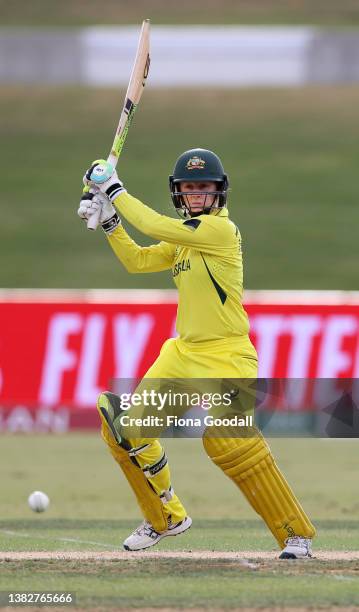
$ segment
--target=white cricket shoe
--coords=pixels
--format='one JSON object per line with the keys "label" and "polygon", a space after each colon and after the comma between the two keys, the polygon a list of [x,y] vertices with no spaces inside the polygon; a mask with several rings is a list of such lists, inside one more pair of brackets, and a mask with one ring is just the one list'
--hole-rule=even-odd
{"label": "white cricket shoe", "polygon": [[134,551],[145,549],[158,543],[164,537],[179,535],[191,527],[192,521],[191,517],[186,517],[181,521],[173,524],[169,521],[168,529],[165,532],[158,533],[148,521],[144,520],[142,524],[124,541],[123,546],[125,550]]}
{"label": "white cricket shoe", "polygon": [[312,558],[312,551],[311,547],[312,539],[299,536],[289,537],[285,542],[286,546],[282,551],[279,557],[281,559],[295,559]]}

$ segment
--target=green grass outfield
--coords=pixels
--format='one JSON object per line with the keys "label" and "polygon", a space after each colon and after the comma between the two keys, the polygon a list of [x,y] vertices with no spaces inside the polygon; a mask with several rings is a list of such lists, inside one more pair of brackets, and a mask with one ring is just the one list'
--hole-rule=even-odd
{"label": "green grass outfield", "polygon": [[256,561],[245,564],[230,558],[222,559],[154,558],[149,555],[147,560],[143,554],[140,559],[133,558],[107,561],[101,560],[58,559],[33,561],[23,560],[1,562],[0,588],[4,591],[40,591],[71,592],[75,594],[79,608],[91,607],[101,610],[108,608],[119,609],[153,608],[166,610],[175,609],[238,609],[244,606],[256,609],[260,608],[280,610],[294,608],[302,610],[317,610],[325,606],[348,606],[352,612],[359,603],[358,561],[338,562],[311,560],[302,562]]}
{"label": "green grass outfield", "polygon": [[[175,216],[169,195],[167,182],[176,158],[183,150],[198,146],[214,149],[220,154],[231,180],[230,213],[242,230],[245,262],[245,284],[247,288],[357,289],[357,246],[359,135],[359,87],[312,87],[301,89],[202,90],[152,90],[149,83],[131,128],[118,169],[128,189],[159,211]],[[122,105],[124,91],[76,88],[12,87],[0,87],[0,126],[2,149],[2,214],[0,249],[0,287],[71,287],[76,288],[107,287],[173,287],[169,273],[129,275],[114,258],[101,232],[87,232],[76,215],[83,171],[93,159],[107,154]],[[142,244],[149,244],[147,239],[132,230],[132,235]]]}
{"label": "green grass outfield", "polygon": [[[284,562],[277,560],[276,542],[266,528],[253,512],[239,491],[205,456],[200,440],[166,440],[165,444],[170,460],[174,484],[193,519],[192,529],[181,537],[164,539],[153,552],[126,555],[120,552],[122,539],[138,524],[140,516],[124,478],[97,435],[70,434],[62,436],[1,436],[0,477],[2,485],[0,504],[0,591],[21,590],[74,591],[79,607],[118,608],[193,608],[228,609],[241,606],[268,608],[279,606],[318,609],[325,606],[359,606],[359,506],[357,496],[358,440],[294,440],[274,439],[269,442],[278,461],[319,531],[315,544],[318,558],[303,562]],[[26,505],[26,497],[34,488],[46,491],[52,501],[49,509],[44,515],[34,515]]]}
{"label": "green grass outfield", "polygon": [[351,26],[359,24],[359,7],[356,0],[282,0],[280,2],[273,0],[199,0],[195,2],[184,0],[180,3],[163,0],[138,0],[131,2],[124,0],[108,0],[99,4],[96,0],[64,0],[60,3],[56,0],[32,0],[30,4],[25,0],[0,0],[1,23],[5,25],[66,26],[139,23],[145,18],[150,18],[154,24],[234,24],[292,24],[347,25]]}

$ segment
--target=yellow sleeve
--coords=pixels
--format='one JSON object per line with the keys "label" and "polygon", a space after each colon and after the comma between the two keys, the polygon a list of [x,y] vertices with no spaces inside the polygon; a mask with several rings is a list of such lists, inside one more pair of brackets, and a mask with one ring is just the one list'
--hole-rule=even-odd
{"label": "yellow sleeve", "polygon": [[175,245],[164,242],[146,247],[141,247],[132,240],[122,225],[119,225],[113,233],[107,237],[109,243],[117,257],[128,271],[132,273],[137,273],[156,272],[171,269],[174,257],[175,249]]}
{"label": "yellow sleeve", "polygon": [[195,248],[204,252],[216,254],[225,249],[228,243],[227,236],[223,232],[229,231],[222,223],[220,228],[214,216],[210,215],[204,215],[184,221],[171,218],[160,214],[150,208],[126,192],[122,192],[115,200],[114,203],[120,214],[137,229],[143,233],[158,240],[163,240],[168,243]]}

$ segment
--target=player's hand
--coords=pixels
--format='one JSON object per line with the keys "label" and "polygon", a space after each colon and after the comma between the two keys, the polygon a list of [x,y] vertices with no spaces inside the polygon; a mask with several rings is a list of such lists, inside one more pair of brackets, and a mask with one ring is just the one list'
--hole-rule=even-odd
{"label": "player's hand", "polygon": [[107,220],[115,214],[115,209],[107,196],[99,191],[90,190],[90,191],[83,193],[80,202],[80,206],[78,210],[78,215],[82,218],[88,220],[92,215],[97,213],[101,209],[99,221],[101,223]]}
{"label": "player's hand", "polygon": [[99,218],[99,222],[102,226],[103,230],[108,234],[112,233],[121,222],[121,221],[116,211],[107,195],[99,191],[94,191],[93,189],[85,193],[83,193],[78,211],[78,215],[83,219],[87,221],[95,214],[97,215],[100,210]]}
{"label": "player's hand", "polygon": [[105,160],[101,159],[94,161],[86,172],[83,178],[83,181],[86,186],[92,187],[96,186],[100,191],[107,194],[112,202],[121,192],[127,191],[123,188],[123,184],[120,180],[114,167],[108,162]]}

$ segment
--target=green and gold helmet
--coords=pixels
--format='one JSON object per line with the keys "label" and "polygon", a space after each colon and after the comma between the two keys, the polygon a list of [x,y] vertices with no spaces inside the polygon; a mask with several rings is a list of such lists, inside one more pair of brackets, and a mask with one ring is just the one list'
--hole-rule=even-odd
{"label": "green and gold helmet", "polygon": [[187,217],[191,215],[186,199],[187,192],[180,191],[180,182],[193,182],[214,181],[218,186],[217,191],[213,192],[208,192],[207,195],[214,196],[212,206],[204,208],[202,214],[209,214],[213,208],[222,208],[226,205],[229,183],[220,158],[213,152],[205,149],[198,148],[185,151],[176,161],[173,173],[169,178],[170,191],[172,200],[177,212],[183,217]]}

